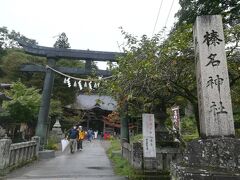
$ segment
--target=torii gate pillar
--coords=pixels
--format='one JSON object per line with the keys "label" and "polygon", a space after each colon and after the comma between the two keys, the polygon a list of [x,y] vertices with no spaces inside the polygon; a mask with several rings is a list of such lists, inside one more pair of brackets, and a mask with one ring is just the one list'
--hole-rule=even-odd
{"label": "torii gate pillar", "polygon": [[[42,95],[41,103],[39,111],[37,127],[36,126],[36,131],[35,135],[40,137],[40,148],[42,149],[44,144],[46,144],[47,131],[48,127],[48,117],[50,104],[51,96],[54,80],[54,73],[51,69],[47,69],[46,71]],[[47,58],[48,62],[48,66],[53,67],[54,67],[56,63],[55,59],[57,58],[53,56],[48,56]]]}

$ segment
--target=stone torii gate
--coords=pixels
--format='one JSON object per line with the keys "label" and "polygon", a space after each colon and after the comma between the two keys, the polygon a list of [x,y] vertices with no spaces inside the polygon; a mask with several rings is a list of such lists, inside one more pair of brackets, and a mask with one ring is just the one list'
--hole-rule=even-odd
{"label": "stone torii gate", "polygon": [[[28,44],[19,40],[18,42],[23,48],[26,53],[37,56],[46,57],[47,59],[47,65],[60,71],[64,73],[72,73],[76,74],[89,75],[91,71],[90,67],[91,61],[105,61],[116,62],[116,57],[123,55],[123,53],[112,52],[96,51],[84,50],[66,49],[46,47]],[[21,71],[31,71],[46,72],[45,77],[43,89],[42,94],[42,98],[39,112],[37,126],[36,131],[36,135],[40,137],[40,141],[42,146],[46,142],[47,130],[47,125],[49,110],[51,95],[53,85],[54,81],[54,73],[51,69],[37,66],[35,65],[26,65],[21,68]],[[56,63],[56,59],[57,60],[61,58],[65,58],[71,60],[86,60],[85,69],[71,68],[59,68],[55,67]],[[108,71],[98,70],[95,74],[105,76],[109,76],[112,74]],[[129,127],[121,127],[124,129]]]}

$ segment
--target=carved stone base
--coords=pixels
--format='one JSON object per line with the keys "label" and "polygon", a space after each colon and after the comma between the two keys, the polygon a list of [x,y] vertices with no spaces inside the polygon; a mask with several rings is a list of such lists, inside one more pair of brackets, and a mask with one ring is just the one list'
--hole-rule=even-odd
{"label": "carved stone base", "polygon": [[240,156],[239,152],[240,146],[240,140],[233,138],[214,138],[210,139],[205,139],[195,140],[189,143],[188,144],[181,163],[172,164],[171,169],[172,179],[184,179],[188,180],[192,179],[196,180],[201,179],[201,180],[216,179],[240,179]]}
{"label": "carved stone base", "polygon": [[238,180],[240,179],[240,175],[239,172],[230,171],[226,171],[226,169],[208,169],[208,167],[204,168],[205,167],[190,167],[184,166],[180,164],[172,164],[171,169],[171,179],[174,180]]}

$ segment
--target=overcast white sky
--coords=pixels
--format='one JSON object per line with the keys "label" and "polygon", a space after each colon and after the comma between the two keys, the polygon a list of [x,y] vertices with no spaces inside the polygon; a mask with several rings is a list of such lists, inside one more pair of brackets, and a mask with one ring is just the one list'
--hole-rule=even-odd
{"label": "overcast white sky", "polygon": [[[126,31],[137,36],[141,36],[145,34],[150,37],[152,36],[160,5],[162,3],[159,16],[154,33],[158,33],[165,25],[169,28],[174,24],[174,15],[179,8],[178,0],[20,0],[1,0],[0,17],[0,27],[5,26],[10,30],[14,30],[24,35],[29,38],[34,39],[42,46],[47,46],[52,47],[57,38],[56,36],[65,31],[72,49],[86,49],[102,51],[114,51],[119,52],[120,50],[118,46],[123,43],[123,37],[119,29],[120,25]],[[172,11],[170,8],[173,1]],[[169,18],[167,19],[169,12],[170,12]]]}

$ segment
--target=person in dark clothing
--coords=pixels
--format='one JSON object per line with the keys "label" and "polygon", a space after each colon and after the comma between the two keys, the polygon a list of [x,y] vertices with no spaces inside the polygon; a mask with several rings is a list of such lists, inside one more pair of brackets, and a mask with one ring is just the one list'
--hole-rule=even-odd
{"label": "person in dark clothing", "polygon": [[70,152],[73,153],[76,151],[77,143],[77,141],[79,133],[76,127],[77,126],[73,126],[73,127],[69,132],[68,138],[69,140],[70,148]]}
{"label": "person in dark clothing", "polygon": [[87,138],[90,143],[92,139],[92,130],[90,128],[87,132]]}

